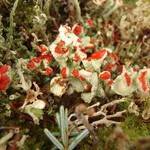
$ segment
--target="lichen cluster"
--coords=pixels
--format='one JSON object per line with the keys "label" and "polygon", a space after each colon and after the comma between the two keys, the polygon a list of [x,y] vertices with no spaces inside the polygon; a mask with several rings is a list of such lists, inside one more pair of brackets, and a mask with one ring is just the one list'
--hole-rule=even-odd
{"label": "lichen cluster", "polygon": [[0,149],[39,149],[44,150],[52,148],[57,149],[73,149],[77,146],[78,149],[92,149],[96,145],[98,150],[105,149],[116,149],[120,150],[141,149],[146,149],[150,148],[149,142],[150,140],[149,123],[150,115],[150,57],[150,2],[146,0],[75,0],[2,0],[0,3],[0,121]]}

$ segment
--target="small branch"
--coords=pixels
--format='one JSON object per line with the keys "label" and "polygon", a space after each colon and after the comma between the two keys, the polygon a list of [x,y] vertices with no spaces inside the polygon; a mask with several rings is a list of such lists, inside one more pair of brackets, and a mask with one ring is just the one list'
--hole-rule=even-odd
{"label": "small branch", "polygon": [[107,110],[105,110],[109,107],[122,102],[125,102],[127,100],[125,98],[121,98],[123,99],[115,100],[113,101],[103,105],[103,107],[102,105],[100,111],[106,113],[107,113]]}
{"label": "small branch", "polygon": [[7,147],[7,141],[13,137],[14,133],[14,131],[12,130],[10,130],[9,133],[8,133],[0,139],[0,149],[3,150],[1,149],[6,149]]}
{"label": "small branch", "polygon": [[[116,125],[120,124],[120,122],[112,120],[108,120],[112,118],[120,117],[123,116],[121,115],[127,111],[125,110],[122,111],[118,112],[112,115],[105,116],[105,117],[97,121],[92,122],[91,125],[93,126],[104,125],[109,126],[113,124],[117,124]],[[79,129],[82,130],[80,129],[85,129],[85,126],[80,126]]]}
{"label": "small branch", "polygon": [[16,128],[17,127],[13,127],[3,126],[5,127],[0,127],[0,131],[3,130],[15,130]]}
{"label": "small branch", "polygon": [[[123,99],[115,100],[113,101],[103,105],[98,112],[93,112],[95,113],[91,116],[93,117],[100,116],[104,117],[102,119],[95,121],[90,124],[91,127],[92,125],[92,127],[96,125],[97,126],[103,124],[107,126],[109,126],[113,124],[120,124],[120,122],[112,120],[111,119],[117,118],[122,116],[126,111],[127,110],[120,111],[113,114],[107,115],[107,108],[116,104],[123,102],[127,101],[126,100],[125,98],[121,98]],[[68,119],[70,125],[76,124],[80,130],[82,129],[89,128],[89,125],[88,127],[86,122],[85,124],[85,118],[88,121],[89,116],[86,114],[84,115],[82,111],[82,118],[80,114],[75,111],[75,113],[71,114]],[[96,106],[99,106],[100,104],[101,103],[97,103],[87,108],[87,110]],[[76,117],[78,119],[75,119],[72,123],[71,119],[72,117]],[[84,116],[84,120],[83,118]]]}

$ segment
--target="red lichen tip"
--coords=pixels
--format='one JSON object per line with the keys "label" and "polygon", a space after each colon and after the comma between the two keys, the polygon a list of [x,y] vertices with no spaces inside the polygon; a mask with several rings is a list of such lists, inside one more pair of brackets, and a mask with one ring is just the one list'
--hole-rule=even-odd
{"label": "red lichen tip", "polygon": [[87,91],[91,89],[91,86],[89,85],[87,85],[85,89]]}
{"label": "red lichen tip", "polygon": [[78,62],[80,59],[79,55],[75,53],[73,59],[73,61]]}
{"label": "red lichen tip", "polygon": [[107,69],[109,72],[112,72],[115,66],[115,64],[108,64]]}
{"label": "red lichen tip", "polygon": [[83,61],[85,60],[90,62],[91,61],[91,57],[87,57],[89,58],[84,58]]}
{"label": "red lichen tip", "polygon": [[49,62],[51,62],[53,58],[51,54],[49,52],[48,54],[42,55],[38,58],[42,59],[40,60],[45,59]]}
{"label": "red lichen tip", "polygon": [[118,58],[117,54],[113,54],[113,58],[115,62],[118,62]]}
{"label": "red lichen tip", "polygon": [[65,66],[63,69],[62,67],[61,73],[64,78],[66,78],[68,75],[68,70]]}
{"label": "red lichen tip", "polygon": [[82,26],[76,25],[73,27],[73,33],[78,36],[81,34],[83,29],[82,30]]}
{"label": "red lichen tip", "polygon": [[34,63],[39,63],[41,60],[41,58],[39,57],[35,58],[32,59],[32,61],[36,62]]}
{"label": "red lichen tip", "polygon": [[3,75],[2,77],[1,75],[0,82],[0,90],[5,90],[7,85],[10,81],[10,79],[7,75]]}
{"label": "red lichen tip", "polygon": [[53,73],[53,69],[51,68],[46,68],[46,71],[42,71],[42,74],[45,75],[49,75]]}
{"label": "red lichen tip", "polygon": [[51,68],[46,68],[46,73],[49,75],[53,73],[53,69]]}
{"label": "red lichen tip", "polygon": [[55,53],[60,54],[64,54],[68,52],[69,50],[65,48],[62,48],[58,46],[56,46],[55,49]]}
{"label": "red lichen tip", "polygon": [[66,43],[65,41],[61,40],[61,42],[60,40],[58,44],[57,44],[59,48],[64,47]]}
{"label": "red lichen tip", "polygon": [[82,43],[82,39],[80,38],[78,38],[77,42],[80,43]]}
{"label": "red lichen tip", "polygon": [[138,78],[142,86],[143,91],[146,91],[148,89],[145,77],[146,77],[147,71],[143,71],[145,72],[142,72],[139,78]]}
{"label": "red lichen tip", "polygon": [[5,74],[8,70],[8,65],[4,65],[0,67],[0,74]]}
{"label": "red lichen tip", "polygon": [[86,21],[89,26],[92,27],[93,25],[93,21],[91,19],[87,19],[87,21]]}
{"label": "red lichen tip", "polygon": [[36,68],[35,62],[32,60],[31,59],[27,65],[29,68],[34,69]]}
{"label": "red lichen tip", "polygon": [[5,65],[1,67],[0,68],[0,90],[5,90],[7,85],[10,81],[10,78],[6,75],[4,74],[8,71],[8,67],[9,66]]}
{"label": "red lichen tip", "polygon": [[64,48],[62,48],[62,53],[64,54],[68,52],[69,52],[69,50]]}
{"label": "red lichen tip", "polygon": [[66,25],[63,25],[63,27],[68,31],[66,32],[71,32],[71,28]]}
{"label": "red lichen tip", "polygon": [[128,73],[126,71],[124,74],[125,80],[127,84],[127,86],[130,86],[131,84],[131,79]]}
{"label": "red lichen tip", "polygon": [[84,51],[89,50],[93,50],[94,49],[94,45],[90,45],[92,46],[86,46],[82,48],[80,48]]}
{"label": "red lichen tip", "polygon": [[91,57],[93,58],[91,59],[94,59],[98,60],[102,58],[107,52],[106,50],[99,50],[99,51],[92,53]]}
{"label": "red lichen tip", "polygon": [[80,76],[80,80],[82,81],[86,81],[86,79],[84,77]]}
{"label": "red lichen tip", "polygon": [[110,72],[108,71],[102,71],[104,72],[100,73],[99,78],[105,80],[110,78],[111,76]]}
{"label": "red lichen tip", "polygon": [[80,77],[79,76],[79,70],[78,69],[74,69],[72,72],[73,76],[76,78]]}
{"label": "red lichen tip", "polygon": [[55,53],[60,54],[61,54],[61,50],[57,45],[55,48]]}
{"label": "red lichen tip", "polygon": [[39,48],[40,48],[40,52],[43,53],[47,51],[47,47],[44,45],[40,45]]}
{"label": "red lichen tip", "polygon": [[113,83],[113,79],[108,79],[107,85],[108,84],[112,84]]}

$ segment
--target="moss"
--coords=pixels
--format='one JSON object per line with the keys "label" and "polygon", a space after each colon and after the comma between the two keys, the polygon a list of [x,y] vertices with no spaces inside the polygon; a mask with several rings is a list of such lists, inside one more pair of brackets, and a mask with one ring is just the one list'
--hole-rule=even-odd
{"label": "moss", "polygon": [[133,4],[136,2],[137,2],[137,0],[124,0],[124,2],[130,4],[128,3]]}
{"label": "moss", "polygon": [[[81,150],[85,149],[83,150],[89,150],[93,149],[98,150],[104,150],[105,148],[107,139],[112,132],[113,132],[114,128],[115,127],[101,127],[97,130],[99,131],[96,131],[98,138],[98,142],[93,140],[92,136],[91,138],[87,138],[82,141],[77,147],[77,149]],[[112,144],[111,145],[111,149],[115,148],[114,147],[114,143]]]}
{"label": "moss", "polygon": [[145,123],[143,119],[138,116],[132,115],[130,115],[126,117],[124,122],[120,124],[122,125],[121,126],[124,132],[130,139],[134,140],[134,139],[139,137],[142,136],[148,136],[150,133],[149,128],[150,128],[149,124]]}

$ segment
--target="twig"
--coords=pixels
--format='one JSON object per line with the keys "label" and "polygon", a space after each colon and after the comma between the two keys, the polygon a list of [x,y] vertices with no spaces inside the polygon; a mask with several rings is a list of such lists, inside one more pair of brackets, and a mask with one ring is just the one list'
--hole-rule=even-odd
{"label": "twig", "polygon": [[[90,126],[92,126],[92,127],[96,125],[97,126],[103,124],[107,126],[109,126],[113,124],[120,124],[120,122],[118,121],[110,120],[112,119],[120,117],[126,112],[126,110],[120,111],[113,114],[107,115],[107,108],[116,104],[123,102],[125,102],[126,99],[125,98],[121,98],[123,99],[115,100],[113,101],[103,105],[98,112],[96,112],[91,116],[93,117],[100,116],[104,117],[99,120],[97,120],[91,123]],[[86,113],[85,115],[81,114],[83,115],[81,119],[76,112],[72,114],[71,114],[68,119],[68,120],[71,126],[72,124],[71,118],[74,117],[78,118],[72,122],[74,123],[79,126],[78,127],[80,130],[83,129],[88,128],[84,122],[83,117],[84,117],[87,121],[89,117]],[[97,103],[87,108],[88,109],[92,108],[96,106],[99,106],[100,104],[101,103]]]}

